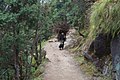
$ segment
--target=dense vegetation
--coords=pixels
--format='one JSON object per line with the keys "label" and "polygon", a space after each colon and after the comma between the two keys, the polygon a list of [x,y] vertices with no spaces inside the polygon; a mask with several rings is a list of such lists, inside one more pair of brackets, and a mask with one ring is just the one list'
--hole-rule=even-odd
{"label": "dense vegetation", "polygon": [[[74,28],[78,31],[80,35],[84,36],[85,35],[86,36],[84,40],[85,41],[89,41],[90,35],[91,37],[92,35],[92,40],[94,39],[93,37],[95,37],[100,33],[104,33],[112,35],[113,37],[119,34],[120,32],[120,26],[119,28],[120,22],[120,14],[119,16],[120,10],[120,1],[118,0],[98,0],[100,1],[94,0],[43,0],[0,0],[0,80],[28,80],[32,79],[32,75],[40,64],[42,63],[43,58],[42,49],[42,45],[43,41],[48,40],[50,36],[52,36],[54,30],[58,30],[60,25],[60,27],[65,27],[65,30],[69,28],[70,27]],[[81,33],[80,31],[86,32],[82,34]]]}
{"label": "dense vegetation", "polygon": [[81,3],[76,4],[76,2],[72,1],[54,1],[56,0],[51,1],[35,0],[1,0],[0,3],[0,39],[1,37],[0,44],[0,66],[1,64],[0,71],[0,79],[5,80],[9,80],[13,79],[18,80],[27,80],[32,79],[31,75],[35,70],[41,64],[42,60],[42,55],[41,51],[42,47],[41,43],[45,40],[49,39],[49,38],[52,34],[52,27],[56,27],[60,25],[63,26],[68,26],[68,24],[72,26],[81,27],[80,24],[82,25],[83,17],[82,19],[81,15],[84,15],[81,8],[79,8]]}
{"label": "dense vegetation", "polygon": [[120,26],[119,28],[120,22],[119,20],[120,16],[119,18],[120,14],[119,16],[120,5],[119,7],[120,1],[114,0],[100,0],[99,2],[95,3],[92,7],[92,12],[90,20],[91,20],[91,29],[94,29],[92,30],[96,33],[94,34],[102,32],[104,33],[111,34],[114,38],[114,36],[119,34],[120,32]]}
{"label": "dense vegetation", "polygon": [[[47,40],[51,34],[50,25],[48,24],[51,24],[49,20],[49,18],[47,10],[47,6],[43,5],[42,1],[41,3],[36,0],[13,0],[15,1],[7,0],[1,0],[0,3],[0,38],[1,36],[0,45],[0,71],[0,79],[5,80],[14,80],[12,79],[19,80],[28,80],[32,77],[30,77],[34,70],[35,69],[41,64],[42,60],[41,47],[42,49],[41,44],[43,40]],[[34,58],[35,60],[35,61],[33,60]]]}

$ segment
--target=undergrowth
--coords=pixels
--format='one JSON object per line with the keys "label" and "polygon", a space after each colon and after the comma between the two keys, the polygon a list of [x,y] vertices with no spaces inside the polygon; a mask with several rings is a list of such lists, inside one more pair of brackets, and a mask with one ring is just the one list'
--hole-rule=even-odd
{"label": "undergrowth", "polygon": [[[47,60],[49,59],[45,58],[46,59],[42,58],[42,63],[38,66],[37,70],[35,70],[34,74],[33,72],[33,77],[34,79],[32,80],[43,80],[43,76],[45,69],[45,64],[49,61]],[[43,49],[45,45],[46,45],[47,41],[43,41],[41,45],[42,47]],[[43,52],[42,52],[42,54],[46,54]],[[41,56],[45,57],[43,55]],[[39,50],[39,45],[38,48]],[[35,61],[34,64],[36,63]],[[34,60],[34,59],[33,58],[33,60]]]}
{"label": "undergrowth", "polygon": [[[79,41],[77,46],[74,47],[69,49],[70,51],[71,52],[75,54],[75,60],[80,64],[80,68],[84,73],[86,75],[91,78],[98,78],[97,80],[112,80],[111,77],[105,76],[102,75],[101,72],[98,71],[96,67],[92,62],[88,61],[85,59],[84,60],[84,55],[83,57],[82,52],[87,50],[88,49],[90,44],[93,39],[94,39],[92,35],[88,34],[90,35],[87,34],[90,33],[85,31],[87,30],[83,30],[82,33],[86,36],[88,37],[83,38]],[[80,35],[79,37],[79,34],[76,33],[74,36],[76,36],[73,38],[79,39]],[[95,79],[91,79],[93,80]]]}
{"label": "undergrowth", "polygon": [[48,59],[44,59],[41,64],[34,73],[33,75],[34,79],[35,80],[43,80],[43,77],[45,69],[45,65],[48,61]]}

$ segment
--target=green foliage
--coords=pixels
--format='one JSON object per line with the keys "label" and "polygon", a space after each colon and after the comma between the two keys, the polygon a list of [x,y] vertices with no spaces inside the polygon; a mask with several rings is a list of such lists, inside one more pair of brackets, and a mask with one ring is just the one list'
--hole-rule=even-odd
{"label": "green foliage", "polygon": [[119,16],[120,10],[120,1],[118,0],[117,1],[111,0],[100,0],[99,2],[95,3],[93,7],[92,8],[92,12],[90,20],[91,20],[91,31],[93,31],[96,33],[94,34],[102,32],[105,33],[112,34],[113,37],[118,34],[120,33],[120,25],[119,27],[120,23],[120,14]]}
{"label": "green foliage", "polygon": [[67,23],[73,27],[82,28],[84,27],[83,23],[84,25],[84,17],[85,13],[84,9],[85,5],[84,6],[83,0],[82,0],[75,2],[71,0],[66,0],[68,1],[60,1],[62,2],[58,1],[53,1],[51,4],[51,8],[52,20],[54,23],[57,22],[63,21],[67,21]]}
{"label": "green foliage", "polygon": [[8,4],[17,2],[17,0],[3,0]]}
{"label": "green foliage", "polygon": [[[32,73],[31,72],[31,70],[29,70],[29,68],[31,65],[31,57],[33,57],[34,56],[30,54],[32,54],[35,52],[35,48],[36,47],[32,47],[36,44],[34,42],[34,40],[38,41],[36,43],[40,41],[41,39],[41,43],[43,40],[47,40],[52,34],[51,23],[52,25],[52,23],[49,16],[47,16],[49,11],[45,9],[48,8],[48,4],[44,4],[44,5],[39,2],[39,0],[37,3],[37,0],[3,0],[2,4],[2,6],[0,5],[0,39],[1,37],[0,44],[0,68],[6,66],[6,68],[11,65],[14,66],[14,62],[15,54],[18,55],[19,59],[18,58],[19,63],[17,63],[20,67],[22,64],[22,74],[23,74],[27,73],[25,72],[26,70],[30,72],[26,74]],[[29,53],[31,52],[31,46],[33,49],[33,53]],[[36,40],[36,38],[37,34],[39,39]],[[16,49],[19,52],[16,54]],[[14,71],[14,69],[12,68],[10,69]],[[9,63],[10,61],[10,65]],[[11,76],[13,76],[12,74]],[[28,76],[30,76],[29,74]]]}
{"label": "green foliage", "polygon": [[8,52],[12,51],[10,50],[12,45],[10,45],[14,43],[13,39],[14,41],[14,37],[10,36],[9,34],[5,34],[3,38],[1,44],[2,42],[1,50],[3,50],[7,52]]}

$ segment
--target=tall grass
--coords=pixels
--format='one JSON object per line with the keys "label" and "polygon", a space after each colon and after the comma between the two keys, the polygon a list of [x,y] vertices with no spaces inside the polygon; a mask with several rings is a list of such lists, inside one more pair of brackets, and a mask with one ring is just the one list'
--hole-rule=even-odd
{"label": "tall grass", "polygon": [[115,35],[118,35],[120,32],[120,0],[101,0],[97,2],[92,6],[92,11],[90,19],[90,23],[91,25],[90,30],[92,33],[93,35],[93,33],[96,34],[101,33],[99,32],[111,34],[114,38]]}

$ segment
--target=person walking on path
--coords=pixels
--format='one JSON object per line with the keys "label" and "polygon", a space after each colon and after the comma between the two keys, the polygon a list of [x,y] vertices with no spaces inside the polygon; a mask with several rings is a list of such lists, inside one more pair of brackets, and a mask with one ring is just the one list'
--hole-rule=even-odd
{"label": "person walking on path", "polygon": [[59,35],[59,39],[60,43],[59,48],[60,50],[64,48],[64,42],[66,41],[66,37],[64,33],[62,33]]}

